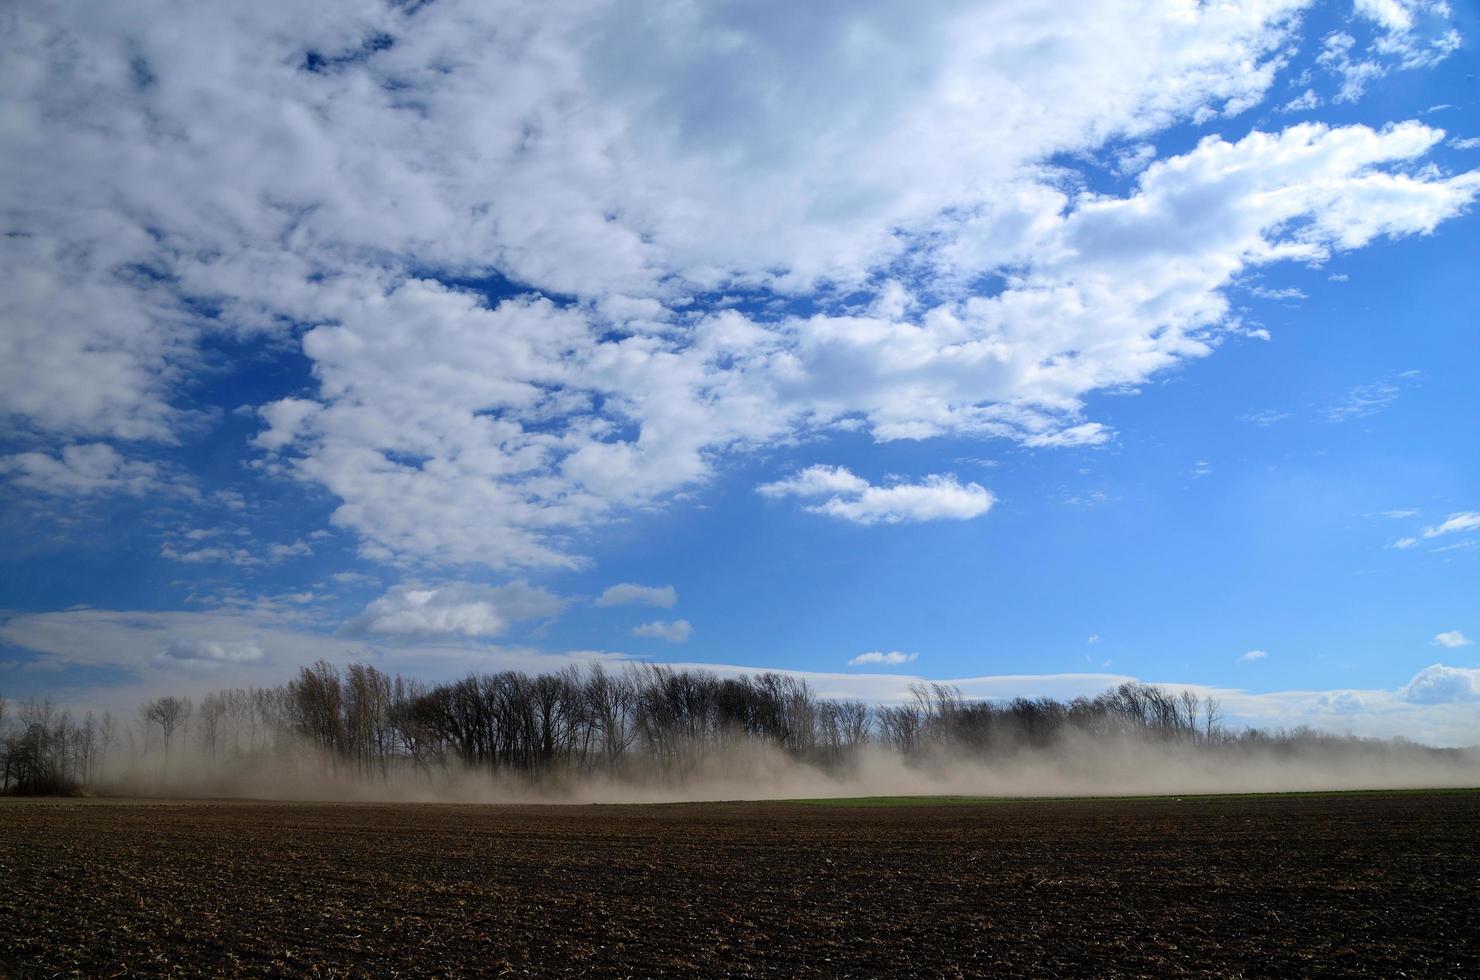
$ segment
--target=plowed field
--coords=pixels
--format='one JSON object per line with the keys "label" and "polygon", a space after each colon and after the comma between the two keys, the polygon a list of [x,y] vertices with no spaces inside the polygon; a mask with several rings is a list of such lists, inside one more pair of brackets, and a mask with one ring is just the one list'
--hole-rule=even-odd
{"label": "plowed field", "polygon": [[562,807],[382,806],[228,802],[0,801],[0,976],[224,974],[342,976],[514,975],[653,976],[1269,975],[1480,976],[1480,792],[975,803],[943,806],[846,806],[769,803]]}

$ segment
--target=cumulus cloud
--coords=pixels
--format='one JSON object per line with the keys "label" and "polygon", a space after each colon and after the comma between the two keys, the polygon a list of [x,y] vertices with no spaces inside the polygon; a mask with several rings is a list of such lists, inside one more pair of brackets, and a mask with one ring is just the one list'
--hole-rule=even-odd
{"label": "cumulus cloud", "polygon": [[1435,664],[1420,670],[1401,691],[1402,697],[1407,701],[1418,704],[1442,704],[1474,701],[1480,698],[1480,670]]}
{"label": "cumulus cloud", "polygon": [[1438,633],[1434,638],[1433,642],[1441,646],[1452,649],[1472,645],[1473,641],[1466,637],[1461,631],[1452,630]]}
{"label": "cumulus cloud", "polygon": [[1238,659],[1239,662],[1256,662],[1262,660],[1267,659],[1268,655],[1267,651],[1261,650],[1251,650],[1241,655]]}
{"label": "cumulus cloud", "polygon": [[756,488],[761,495],[773,498],[788,496],[813,497],[834,494],[858,495],[870,488],[869,483],[843,467],[818,464],[807,467],[790,477],[761,485]]}
{"label": "cumulus cloud", "polygon": [[[1286,260],[1313,263],[1381,237],[1426,233],[1471,204],[1480,177],[1420,165],[1443,132],[1412,122],[1386,128],[1306,126],[1209,138],[1182,153],[1154,161],[1155,134],[1178,122],[1233,118],[1263,100],[1295,40],[1301,0],[1154,6],[1128,17],[1121,3],[1018,5],[697,5],[672,11],[523,3],[317,4],[310,15],[283,0],[228,6],[166,0],[145,14],[115,6],[25,5],[0,41],[10,168],[0,193],[7,224],[0,259],[0,411],[43,437],[172,441],[192,423],[181,399],[207,339],[260,337],[299,348],[312,369],[313,389],[257,407],[263,467],[324,489],[339,502],[331,520],[359,535],[367,556],[508,567],[581,566],[570,531],[702,484],[725,455],[851,427],[879,441],[970,435],[1045,449],[1105,444],[1114,434],[1084,412],[1093,391],[1125,388],[1212,351],[1237,325],[1224,293],[1248,269]],[[984,512],[991,495],[941,482],[839,492],[820,507],[864,523]],[[1372,56],[1401,66],[1437,55],[1433,4],[1363,14],[1383,35]],[[1121,196],[1083,193],[1050,161],[1091,158],[1118,155],[1136,185]],[[709,300],[727,289],[757,298],[741,311]]]}
{"label": "cumulus cloud", "polygon": [[684,643],[693,635],[693,627],[687,620],[679,619],[671,621],[658,620],[637,626],[632,629],[632,635],[643,638],[659,639],[672,643]]}
{"label": "cumulus cloud", "polygon": [[912,662],[918,659],[918,653],[913,652],[907,653],[896,651],[888,652],[866,652],[851,658],[848,662],[848,666],[881,665],[899,665]]}
{"label": "cumulus cloud", "polygon": [[367,605],[362,614],[344,625],[341,632],[350,636],[370,634],[392,636],[429,637],[443,635],[477,638],[493,637],[504,633],[513,621],[554,616],[564,607],[565,601],[541,588],[519,580],[500,586],[488,586],[456,582],[433,587],[397,586]]}
{"label": "cumulus cloud", "polygon": [[885,486],[872,485],[841,467],[811,466],[792,477],[757,487],[758,492],[769,497],[797,496],[805,498],[831,495],[827,500],[805,507],[809,511],[864,525],[911,523],[945,519],[964,520],[985,514],[996,500],[991,493],[976,483],[961,484],[953,475],[929,475],[919,484],[897,483]]}
{"label": "cumulus cloud", "polygon": [[593,603],[599,607],[605,607],[630,604],[641,604],[667,608],[671,608],[677,604],[677,593],[672,585],[653,587],[630,583],[620,583],[607,588]]}

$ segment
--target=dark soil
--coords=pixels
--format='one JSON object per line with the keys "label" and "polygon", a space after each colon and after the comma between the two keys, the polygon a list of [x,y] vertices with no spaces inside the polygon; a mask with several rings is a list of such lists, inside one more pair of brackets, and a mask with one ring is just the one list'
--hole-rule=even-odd
{"label": "dark soil", "polygon": [[694,976],[1275,975],[1480,976],[1480,793],[1414,793],[997,803],[915,807],[840,807],[775,803],[648,806],[519,807],[88,801],[0,802],[0,974],[18,977],[235,974],[333,976],[473,975]]}

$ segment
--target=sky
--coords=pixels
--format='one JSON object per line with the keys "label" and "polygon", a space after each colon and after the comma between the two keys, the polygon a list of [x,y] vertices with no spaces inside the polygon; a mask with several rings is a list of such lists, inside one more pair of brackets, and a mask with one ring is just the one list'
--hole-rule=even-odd
{"label": "sky", "polygon": [[822,695],[898,699],[915,678],[953,681],[972,697],[1090,695],[1128,679],[1190,687],[1220,697],[1231,723],[1480,744],[1480,334],[1474,275],[1480,256],[1480,13],[1443,0],[1088,0],[1082,3],[487,2],[67,2],[11,7],[0,47],[0,694],[126,710],[147,695],[281,682],[318,657],[426,678],[628,660],[801,672]]}

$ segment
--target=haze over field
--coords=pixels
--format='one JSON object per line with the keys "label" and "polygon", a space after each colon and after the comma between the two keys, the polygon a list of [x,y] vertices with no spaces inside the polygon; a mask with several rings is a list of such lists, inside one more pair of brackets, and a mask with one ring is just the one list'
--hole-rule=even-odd
{"label": "haze over field", "polygon": [[[223,767],[196,727],[212,692],[278,689],[314,663],[414,678],[431,690],[472,676],[661,664],[731,680],[770,671],[820,704],[863,704],[871,738],[826,758],[771,733],[737,750],[720,722],[684,790],[577,760],[581,795],[1080,792],[1475,783],[1473,755],[1309,738],[1261,743],[1240,733],[1301,728],[1459,749],[1480,741],[1480,457],[1476,447],[1480,248],[1480,13],[1444,0],[1088,0],[1082,3],[491,2],[80,0],[13,6],[0,25],[0,691],[10,702],[6,735],[115,719],[112,776],[176,786],[321,784],[343,751],[288,714]],[[1045,697],[1067,707],[1141,684],[1216,702],[1223,735],[1167,740],[1066,722],[1063,737],[980,753],[900,744],[881,719],[916,704],[919,681],[943,682],[988,713]],[[500,765],[414,758],[426,717],[392,735],[399,774],[374,793],[484,794]],[[140,704],[190,698],[189,751],[164,767]]]}
{"label": "haze over field", "polygon": [[142,703],[135,718],[87,715],[79,722],[47,702],[26,701],[7,728],[0,700],[0,791],[29,795],[84,790],[118,795],[374,801],[611,803],[876,796],[1086,796],[1456,787],[1480,785],[1480,749],[1437,749],[1402,740],[1359,739],[1316,732],[1226,728],[1218,699],[1128,682],[1093,698],[973,700],[949,685],[912,685],[906,703],[882,706],[855,699],[819,699],[806,681],[776,672],[723,678],[711,672],[648,665],[609,672],[599,664],[533,676],[518,672],[476,675],[438,686],[353,664],[344,672],[321,660],[284,686],[211,692],[198,703],[169,694]]}

